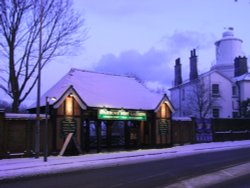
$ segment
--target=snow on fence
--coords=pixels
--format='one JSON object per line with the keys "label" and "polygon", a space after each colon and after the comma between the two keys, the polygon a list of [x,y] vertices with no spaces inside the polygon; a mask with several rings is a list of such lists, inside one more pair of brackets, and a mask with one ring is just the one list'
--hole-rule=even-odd
{"label": "snow on fence", "polygon": [[[6,158],[28,156],[32,156],[33,154],[35,129],[36,119],[36,114],[24,114],[10,113],[6,113],[2,110],[0,110],[0,159],[2,158]],[[40,135],[41,151],[42,151],[44,127],[45,121],[45,115],[41,113],[40,117],[41,121],[40,125]],[[51,130],[51,128],[49,125],[49,130]]]}
{"label": "snow on fence", "polygon": [[246,140],[250,139],[250,119],[245,118],[243,119],[236,118],[234,119],[229,118],[221,119],[223,118],[219,119],[212,119],[211,122],[212,122],[213,136],[214,141],[227,141],[242,140]]}
{"label": "snow on fence", "polygon": [[[37,116],[36,114],[27,114],[11,113],[6,113],[5,115],[5,119],[10,119],[15,120],[13,119],[18,120],[36,120]],[[47,117],[46,116],[45,114],[40,114],[40,119],[43,120]]]}

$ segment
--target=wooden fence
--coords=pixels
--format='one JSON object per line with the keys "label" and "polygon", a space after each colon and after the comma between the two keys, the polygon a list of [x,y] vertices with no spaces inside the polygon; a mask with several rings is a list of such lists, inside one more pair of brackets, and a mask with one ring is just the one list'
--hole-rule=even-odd
{"label": "wooden fence", "polygon": [[199,143],[212,142],[227,141],[246,140],[250,139],[250,119],[237,119],[225,118],[211,119],[207,120],[203,123],[197,119],[193,118],[173,118],[172,123],[172,141],[173,145],[180,145],[188,143]]}
{"label": "wooden fence", "polygon": [[212,119],[213,137],[213,141],[227,141],[242,140],[246,140],[250,139],[250,119]]}
{"label": "wooden fence", "polygon": [[173,145],[181,145],[189,143],[194,143],[195,141],[195,124],[194,120],[188,117],[186,118],[173,118],[172,123],[172,141]]}
{"label": "wooden fence", "polygon": [[[202,142],[243,140],[250,139],[250,119],[213,119],[209,120],[209,126],[201,126],[198,121],[193,118],[172,118],[171,140],[173,145],[181,145],[189,143],[189,144]],[[18,157],[26,156],[26,157],[34,155],[35,132],[36,114],[9,114],[5,112],[0,110],[0,159],[5,158]],[[43,120],[41,121],[40,132],[40,150],[42,155],[44,143],[44,123],[45,125],[44,115],[42,115]],[[53,148],[54,148],[52,135],[53,129],[49,121],[48,131],[49,133],[48,145],[49,149],[49,153],[51,153]]]}
{"label": "wooden fence", "polygon": [[[4,111],[0,111],[0,159],[3,158],[19,157],[26,156],[34,156],[34,149],[35,137],[34,139],[35,132],[36,114],[20,114],[4,113]],[[40,132],[40,151],[43,151],[44,139],[44,126],[45,124],[44,115],[41,115],[42,121],[41,119]],[[51,135],[49,134],[49,141],[48,144],[50,152],[51,146]],[[49,132],[50,132],[51,128],[49,125]]]}

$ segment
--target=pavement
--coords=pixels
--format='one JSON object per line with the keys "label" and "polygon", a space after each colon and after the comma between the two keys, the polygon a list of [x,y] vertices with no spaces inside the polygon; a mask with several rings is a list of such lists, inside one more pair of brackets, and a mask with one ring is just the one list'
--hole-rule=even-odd
{"label": "pavement", "polygon": [[[192,155],[197,154],[242,148],[250,148],[250,140],[246,140],[244,141],[213,142],[209,143],[193,144],[160,149],[144,149],[129,151],[125,151],[104,153],[88,154],[76,156],[49,156],[47,162],[43,162],[43,157],[39,157],[38,159],[32,158],[27,158],[5,159],[0,160],[0,183],[17,179],[27,178],[37,176],[67,172],[86,169],[92,169],[123,165],[139,163],[156,160],[167,159]],[[196,186],[191,186],[196,182],[201,182],[202,178],[209,184],[213,182],[222,181],[234,177],[250,174],[250,161],[248,163],[235,166],[210,174],[203,175],[199,177],[195,177],[191,179],[182,181],[168,187],[198,187]],[[194,178],[200,179],[198,181]]]}

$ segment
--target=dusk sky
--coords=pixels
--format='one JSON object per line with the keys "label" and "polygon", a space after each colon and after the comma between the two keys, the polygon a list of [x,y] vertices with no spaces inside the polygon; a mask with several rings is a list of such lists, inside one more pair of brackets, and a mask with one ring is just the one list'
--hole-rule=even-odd
{"label": "dusk sky", "polygon": [[[42,71],[42,94],[53,85],[64,75],[69,71],[71,67],[102,72],[121,74],[131,74],[135,75],[145,82],[148,87],[164,87],[167,89],[171,87],[174,76],[174,63],[176,58],[180,57],[183,69],[183,78],[186,79],[189,72],[189,62],[190,50],[196,49],[198,56],[198,67],[199,73],[209,70],[215,59],[215,51],[214,42],[220,39],[225,28],[233,27],[235,35],[243,40],[243,50],[248,58],[250,54],[250,25],[249,21],[250,15],[250,0],[238,0],[237,4],[234,0],[104,0],[74,0],[75,8],[82,13],[85,20],[85,27],[88,31],[88,38],[85,42],[82,48],[75,50],[74,56],[63,57],[55,59]],[[29,99],[35,99],[35,90]]]}

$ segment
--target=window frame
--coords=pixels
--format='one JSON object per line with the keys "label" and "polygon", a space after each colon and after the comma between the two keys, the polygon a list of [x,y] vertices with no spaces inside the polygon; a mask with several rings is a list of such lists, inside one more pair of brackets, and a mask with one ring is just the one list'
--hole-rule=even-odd
{"label": "window frame", "polygon": [[219,97],[220,95],[220,89],[219,84],[212,84],[212,96],[215,97]]}
{"label": "window frame", "polygon": [[[218,108],[213,108],[212,110],[212,114],[213,118],[219,118],[220,116],[220,109]],[[217,112],[216,113],[216,111],[217,111]],[[215,116],[215,114],[216,114],[216,115]]]}

